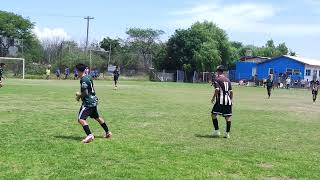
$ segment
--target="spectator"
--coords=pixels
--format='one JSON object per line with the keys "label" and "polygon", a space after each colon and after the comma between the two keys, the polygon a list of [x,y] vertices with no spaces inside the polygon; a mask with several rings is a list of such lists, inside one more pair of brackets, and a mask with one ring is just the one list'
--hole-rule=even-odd
{"label": "spectator", "polygon": [[66,65],[65,69],[65,73],[64,71],[65,76],[65,80],[69,78],[68,77],[70,73],[70,71],[68,67]]}
{"label": "spectator", "polygon": [[291,84],[291,78],[289,76],[286,80],[286,89],[289,89]]}
{"label": "spectator", "polygon": [[55,72],[57,79],[60,79],[60,73],[61,75],[60,68],[58,66],[55,71]]}
{"label": "spectator", "polygon": [[51,72],[50,68],[49,66],[46,70],[46,80],[48,80],[50,76]]}
{"label": "spectator", "polygon": [[75,67],[74,69],[74,79],[75,81],[78,77],[78,71]]}

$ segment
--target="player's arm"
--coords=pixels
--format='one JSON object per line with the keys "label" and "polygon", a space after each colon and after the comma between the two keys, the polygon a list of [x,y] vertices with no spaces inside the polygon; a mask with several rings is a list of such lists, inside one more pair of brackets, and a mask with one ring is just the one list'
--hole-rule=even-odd
{"label": "player's arm", "polygon": [[80,92],[82,93],[77,92],[79,93],[76,93],[76,100],[78,101],[86,96],[88,96],[89,95],[88,90],[89,89],[85,89]]}
{"label": "player's arm", "polygon": [[220,88],[218,83],[215,81],[213,81],[213,86],[214,84],[215,90],[213,96],[211,100],[211,103],[215,103],[214,102],[219,93]]}
{"label": "player's arm", "polygon": [[231,82],[229,82],[229,95],[231,100],[233,100],[233,92]]}
{"label": "player's arm", "polygon": [[219,88],[216,88],[214,92],[213,96],[211,100],[211,103],[215,103],[214,102],[219,92]]}

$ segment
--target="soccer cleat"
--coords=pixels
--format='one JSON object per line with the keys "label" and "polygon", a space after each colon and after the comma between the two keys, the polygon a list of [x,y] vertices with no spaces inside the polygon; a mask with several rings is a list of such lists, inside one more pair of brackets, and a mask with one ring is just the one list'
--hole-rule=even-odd
{"label": "soccer cleat", "polygon": [[213,137],[219,137],[221,135],[219,130],[215,130],[213,133]]}
{"label": "soccer cleat", "polygon": [[230,134],[227,132],[225,132],[224,138],[228,138],[226,139],[230,138]]}
{"label": "soccer cleat", "polygon": [[104,137],[104,138],[111,139],[112,138],[112,134],[113,133],[109,132],[105,134]]}
{"label": "soccer cleat", "polygon": [[91,134],[89,135],[81,141],[83,142],[81,143],[89,143],[93,141],[94,140],[94,136]]}

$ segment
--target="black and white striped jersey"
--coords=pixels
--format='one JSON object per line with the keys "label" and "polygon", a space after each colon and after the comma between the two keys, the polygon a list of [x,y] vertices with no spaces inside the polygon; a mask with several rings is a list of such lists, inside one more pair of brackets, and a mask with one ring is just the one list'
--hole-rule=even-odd
{"label": "black and white striped jersey", "polygon": [[219,92],[216,97],[216,103],[219,103],[221,105],[232,105],[232,101],[230,97],[230,93],[232,90],[232,88],[230,80],[223,75],[219,75],[221,76],[217,76],[214,80],[214,85],[215,89],[219,91]]}

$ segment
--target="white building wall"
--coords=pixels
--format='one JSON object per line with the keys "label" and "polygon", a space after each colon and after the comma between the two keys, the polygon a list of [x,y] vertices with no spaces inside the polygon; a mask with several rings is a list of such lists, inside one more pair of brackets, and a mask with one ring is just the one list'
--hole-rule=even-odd
{"label": "white building wall", "polygon": [[[316,70],[316,76],[317,74],[316,79],[319,80],[320,80],[320,66],[315,66],[305,65],[304,80],[307,81],[307,80],[309,81],[313,80],[314,74]],[[310,76],[307,76],[306,72],[308,71],[306,70],[311,70]]]}

